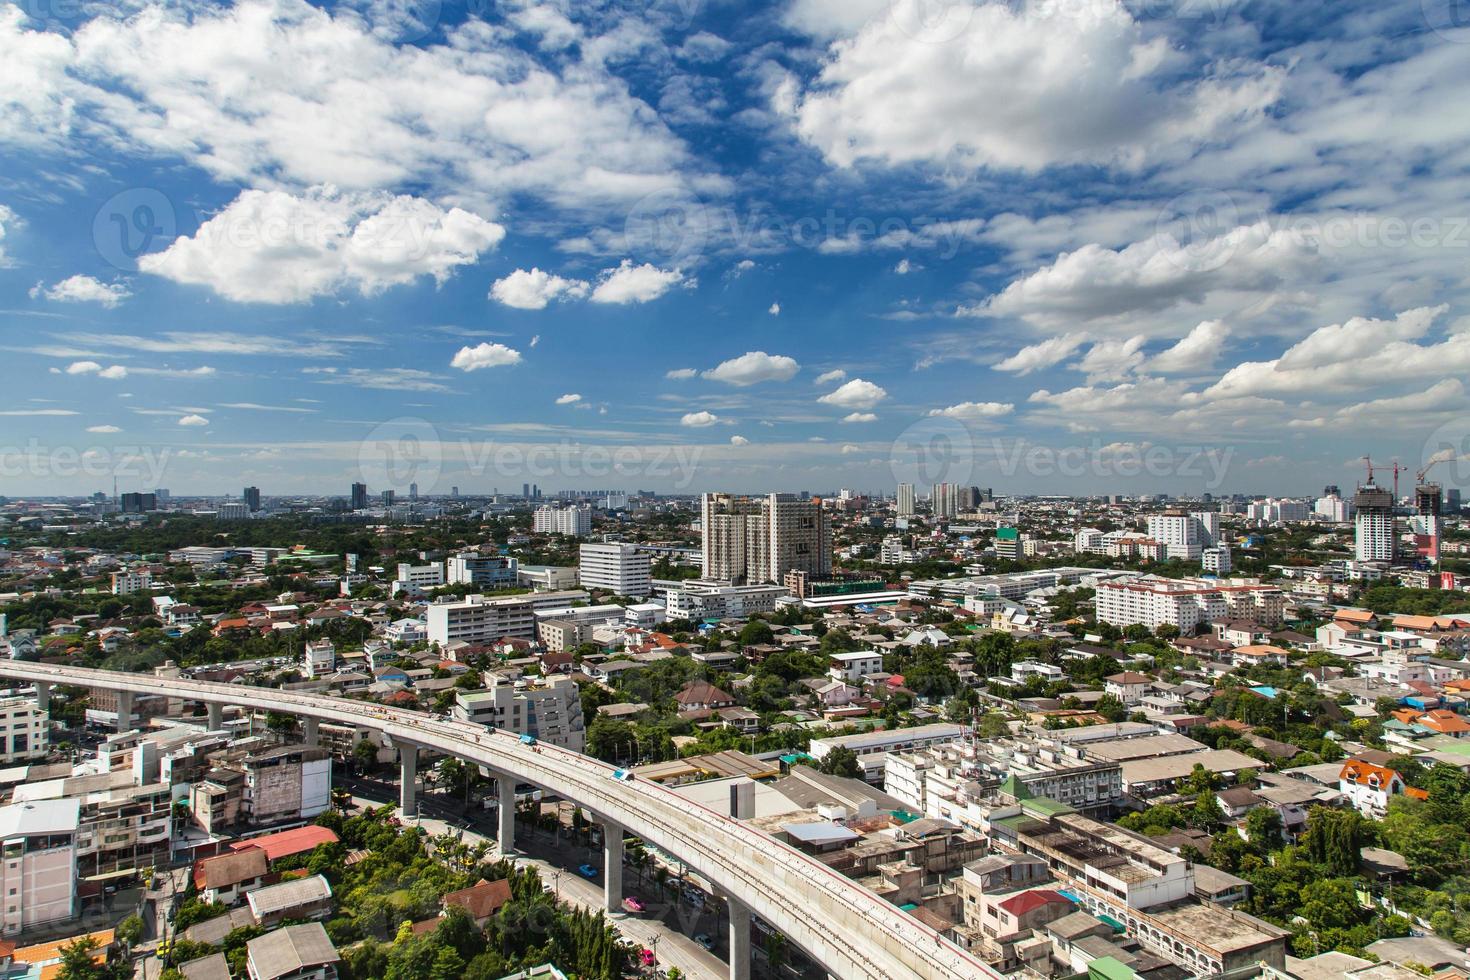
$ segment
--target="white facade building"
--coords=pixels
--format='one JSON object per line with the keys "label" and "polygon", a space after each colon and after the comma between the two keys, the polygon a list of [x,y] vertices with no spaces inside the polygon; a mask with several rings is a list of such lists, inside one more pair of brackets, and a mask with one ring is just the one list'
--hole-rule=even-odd
{"label": "white facade building", "polygon": [[1166,623],[1175,625],[1187,636],[1203,624],[1219,619],[1236,619],[1273,627],[1281,623],[1286,600],[1280,588],[1251,579],[1170,579],[1146,576],[1097,583],[1095,601],[1098,620],[1119,627],[1141,624],[1152,630]]}
{"label": "white facade building", "polygon": [[0,763],[9,764],[46,756],[49,749],[49,713],[38,708],[36,702],[31,697],[14,697],[0,700]]}
{"label": "white facade building", "polygon": [[445,582],[444,566],[439,562],[422,565],[414,565],[406,563],[398,563],[395,583],[420,589],[428,589],[442,586]]}
{"label": "white facade building", "polygon": [[570,677],[555,676],[542,683],[498,681],[486,691],[458,692],[452,713],[455,720],[470,722],[534,737],[539,740],[579,752],[585,749],[585,728],[578,685]]}
{"label": "white facade building", "polygon": [[592,527],[592,508],[587,505],[578,505],[561,508],[545,505],[536,510],[533,515],[532,531],[536,534],[557,534],[578,537],[590,534]]}
{"label": "white facade building", "polygon": [[817,578],[831,574],[832,543],[830,517],[818,501],[803,500],[791,494],[770,494],[758,498],[708,492],[701,497],[702,561],[705,578],[740,583],[782,582],[789,571],[804,571]]}
{"label": "white facade building", "polygon": [[0,933],[8,937],[49,924],[71,919],[76,915],[77,843],[80,804],[74,799],[51,799],[0,806],[0,903]]}
{"label": "white facade building", "polygon": [[897,515],[902,516],[913,516],[915,512],[915,489],[912,483],[899,483],[897,489]]}
{"label": "white facade building", "polygon": [[111,572],[111,591],[113,595],[123,596],[149,590],[152,584],[151,573],[148,569],[140,569],[115,572]]}
{"label": "white facade building", "polygon": [[583,543],[579,550],[579,581],[583,587],[607,590],[619,595],[643,597],[652,593],[651,555],[628,543]]}
{"label": "white facade building", "polygon": [[735,586],[723,583],[702,582],[691,580],[678,589],[670,590],[666,597],[668,616],[673,619],[709,619],[744,618],[754,614],[775,611],[777,599],[790,594],[783,585],[745,585]]}

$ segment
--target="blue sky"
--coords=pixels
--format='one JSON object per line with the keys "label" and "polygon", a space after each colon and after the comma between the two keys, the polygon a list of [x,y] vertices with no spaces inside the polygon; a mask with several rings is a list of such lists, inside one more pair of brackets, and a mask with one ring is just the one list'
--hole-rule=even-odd
{"label": "blue sky", "polygon": [[[1435,452],[1470,450],[1467,308],[1470,35],[1451,0],[1320,5],[1194,0],[983,3],[972,0],[795,0],[758,6],[711,0],[571,4],[508,0],[369,0],[326,8],[295,1],[108,5],[35,0],[0,13],[0,286],[0,492],[14,496],[167,485],[177,493],[342,491],[355,479],[429,492],[575,488],[883,490],[944,479],[1021,492],[1309,492],[1358,479],[1362,454],[1416,465]],[[1470,465],[1460,460],[1437,471],[1450,485],[1470,485]]]}

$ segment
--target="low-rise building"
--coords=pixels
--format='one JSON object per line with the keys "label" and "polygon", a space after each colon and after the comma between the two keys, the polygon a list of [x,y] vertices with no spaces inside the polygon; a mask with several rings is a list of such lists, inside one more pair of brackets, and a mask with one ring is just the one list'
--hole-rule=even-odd
{"label": "low-rise building", "polygon": [[569,676],[555,676],[540,682],[525,680],[509,682],[497,678],[491,687],[482,691],[458,691],[452,714],[455,719],[527,735],[577,752],[584,751],[586,736],[579,687]]}
{"label": "low-rise building", "polygon": [[76,887],[78,879],[77,838],[80,820],[78,800],[54,799],[0,806],[0,935],[8,937],[73,918],[77,912]]}

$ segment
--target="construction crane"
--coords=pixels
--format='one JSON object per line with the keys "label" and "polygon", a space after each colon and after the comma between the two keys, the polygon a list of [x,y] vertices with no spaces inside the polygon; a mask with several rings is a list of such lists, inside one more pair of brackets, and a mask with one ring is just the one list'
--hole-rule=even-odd
{"label": "construction crane", "polygon": [[1366,455],[1360,458],[1365,462],[1367,470],[1367,483],[1376,486],[1374,476],[1376,470],[1392,469],[1393,478],[1393,498],[1396,503],[1399,495],[1399,474],[1408,472],[1406,467],[1402,466],[1396,457],[1389,466],[1374,467],[1370,456]]}

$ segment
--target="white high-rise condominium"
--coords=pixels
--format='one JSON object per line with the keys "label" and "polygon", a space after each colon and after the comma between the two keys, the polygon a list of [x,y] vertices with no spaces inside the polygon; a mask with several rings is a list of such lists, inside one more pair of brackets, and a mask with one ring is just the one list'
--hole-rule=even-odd
{"label": "white high-rise condominium", "polygon": [[579,581],[584,588],[609,590],[619,595],[642,597],[651,594],[651,555],[640,551],[635,545],[626,543],[584,543],[579,548]]}
{"label": "white high-rise condominium", "polygon": [[570,536],[584,536],[591,533],[591,507],[587,505],[579,505],[562,508],[546,505],[536,509],[533,515],[533,533],[560,534]]}
{"label": "white high-rise condominium", "polygon": [[902,516],[913,516],[915,512],[915,502],[914,485],[910,483],[899,483],[897,489],[897,515]]}
{"label": "white high-rise condominium", "polygon": [[740,583],[781,582],[788,571],[803,571],[817,577],[831,574],[831,520],[818,501],[804,500],[788,493],[751,497],[709,492],[701,498],[703,578]]}
{"label": "white high-rise condominium", "polygon": [[1355,558],[1359,561],[1373,561],[1392,562],[1395,557],[1396,534],[1393,497],[1389,491],[1370,484],[1359,488],[1353,502],[1356,513]]}
{"label": "white high-rise condominium", "polygon": [[1165,546],[1167,558],[1189,561],[1199,560],[1203,550],[1214,547],[1219,541],[1220,531],[1219,514],[1212,512],[1183,513],[1177,510],[1160,514],[1150,515],[1147,520],[1148,536]]}

